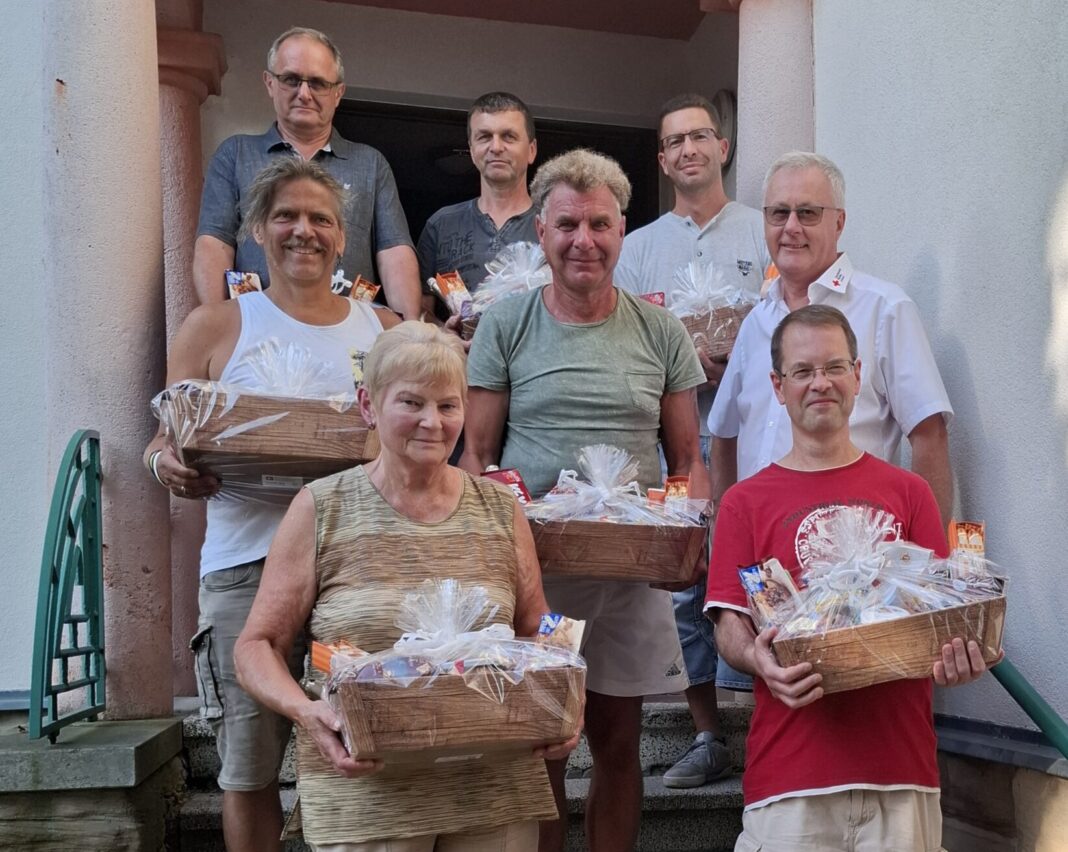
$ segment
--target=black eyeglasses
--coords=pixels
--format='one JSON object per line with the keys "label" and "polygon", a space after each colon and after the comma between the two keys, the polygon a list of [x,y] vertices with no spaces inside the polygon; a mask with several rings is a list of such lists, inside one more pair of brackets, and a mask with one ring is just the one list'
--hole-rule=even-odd
{"label": "black eyeglasses", "polygon": [[696,144],[704,144],[722,138],[713,127],[695,129],[686,133],[674,134],[663,137],[660,141],[661,148],[665,151],[674,151],[680,148],[683,144],[685,139],[688,137]]}
{"label": "black eyeglasses", "polygon": [[795,213],[800,224],[806,226],[816,225],[820,223],[825,210],[837,210],[841,208],[809,205],[805,205],[793,208],[784,206],[767,206],[762,208],[766,222],[773,226],[783,226],[788,221],[791,213]]}
{"label": "black eyeglasses", "polygon": [[786,379],[795,384],[806,384],[814,380],[818,373],[823,373],[826,378],[831,380],[843,378],[852,370],[856,362],[851,360],[836,360],[819,367],[801,367],[784,372],[779,372],[780,377]]}
{"label": "black eyeglasses", "polygon": [[295,74],[278,74],[268,69],[267,72],[284,88],[288,90],[297,90],[303,84],[307,84],[310,91],[315,94],[327,94],[343,82],[339,80],[332,82],[319,77],[306,78]]}

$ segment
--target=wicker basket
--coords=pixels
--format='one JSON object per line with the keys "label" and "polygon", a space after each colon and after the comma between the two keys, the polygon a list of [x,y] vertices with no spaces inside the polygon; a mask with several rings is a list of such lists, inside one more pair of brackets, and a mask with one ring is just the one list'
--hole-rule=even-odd
{"label": "wicker basket", "polygon": [[609,580],[674,583],[688,580],[704,557],[708,531],[704,526],[662,526],[574,520],[570,521],[530,522],[543,575],[578,577]]}
{"label": "wicker basket", "polygon": [[488,752],[497,753],[522,752],[540,744],[565,742],[573,736],[581,719],[586,670],[575,666],[528,670],[517,684],[504,684],[503,703],[490,699],[465,684],[463,677],[457,674],[440,675],[427,684],[427,678],[418,678],[406,687],[375,681],[343,681],[332,699],[339,708],[353,758],[382,758],[389,762],[433,761],[445,756]]}
{"label": "wicker basket", "polygon": [[832,630],[822,635],[774,640],[773,647],[780,665],[787,667],[802,662],[812,662],[814,671],[823,675],[822,687],[826,693],[855,689],[898,679],[931,677],[934,662],[941,658],[941,647],[955,637],[977,641],[988,664],[996,660],[1001,649],[1007,599],[1002,596],[984,601],[867,625]]}
{"label": "wicker basket", "polygon": [[752,304],[746,303],[734,306],[720,307],[702,315],[681,317],[681,320],[694,342],[696,348],[702,351],[710,358],[725,358],[729,356],[741,324],[752,308]]}
{"label": "wicker basket", "polygon": [[368,428],[355,403],[342,412],[326,400],[275,397],[246,393],[231,395],[218,384],[207,382],[185,382],[170,391],[165,405],[180,458],[188,466],[217,473],[225,484],[255,486],[269,480],[277,487],[288,479],[295,493],[301,483],[342,470],[375,458],[379,452],[378,433]]}

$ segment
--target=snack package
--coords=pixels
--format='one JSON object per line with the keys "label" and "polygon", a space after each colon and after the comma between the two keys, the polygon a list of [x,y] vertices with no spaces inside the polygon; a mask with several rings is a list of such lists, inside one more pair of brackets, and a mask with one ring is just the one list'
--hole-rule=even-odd
{"label": "snack package", "polygon": [[427,285],[444,303],[451,314],[466,316],[471,313],[471,296],[458,272],[454,271],[437,275],[427,280]]}
{"label": "snack package", "polygon": [[247,354],[238,368],[255,376],[256,387],[272,387],[271,395],[236,385],[200,380],[188,380],[176,383],[157,395],[151,405],[183,465],[215,474],[221,480],[221,494],[286,506],[294,494],[306,483],[376,457],[378,450],[377,434],[368,429],[355,403],[356,382],[349,385],[341,378],[350,365],[327,365],[317,360],[307,348],[268,337]]}
{"label": "snack package", "polygon": [[799,602],[799,592],[791,576],[777,559],[772,558],[739,569],[739,575],[746,592],[754,622],[759,631],[771,626],[781,624],[786,617],[795,613]]}
{"label": "snack package", "polygon": [[242,272],[235,270],[226,270],[224,274],[229,298],[233,299],[246,293],[263,291],[262,284],[259,275],[254,272]]}
{"label": "snack package", "polygon": [[459,754],[522,753],[542,743],[567,741],[579,727],[585,681],[585,663],[578,654],[557,644],[515,638],[509,626],[491,622],[497,611],[482,586],[465,586],[454,579],[428,580],[404,597],[396,623],[404,632],[391,650],[356,658],[347,653],[334,653],[324,696],[342,719],[345,744],[354,757],[383,757],[387,760],[434,760]]}
{"label": "snack package", "polygon": [[707,517],[708,501],[679,495],[681,482],[670,483],[675,493],[669,498],[668,492],[643,495],[636,481],[638,466],[633,457],[622,449],[606,445],[583,447],[577,460],[582,477],[574,470],[561,470],[556,486],[543,497],[523,507],[531,526],[543,574],[658,583],[680,583],[691,579],[701,562],[708,536]]}
{"label": "snack package", "polygon": [[652,304],[662,307],[666,307],[666,300],[665,293],[661,291],[656,292],[640,294],[637,297]]}
{"label": "snack package", "polygon": [[352,284],[349,294],[350,298],[361,301],[373,302],[381,288],[380,286],[362,277],[362,275],[357,275],[356,279]]}
{"label": "snack package", "polygon": [[974,554],[955,551],[946,559],[936,558],[932,551],[898,538],[896,519],[883,511],[844,505],[820,517],[804,543],[803,586],[796,596],[753,602],[754,621],[779,625],[779,632],[773,646],[783,666],[809,659],[824,677],[827,692],[900,678],[929,676],[943,644],[956,636],[978,641],[988,663],[998,658],[1004,615],[1004,578],[995,566]]}
{"label": "snack package", "polygon": [[555,613],[546,613],[541,616],[538,634],[534,640],[537,644],[554,646],[567,649],[573,653],[578,654],[580,650],[586,622],[582,620],[571,619],[564,615]]}
{"label": "snack package", "polygon": [[711,358],[724,358],[729,355],[742,321],[756,303],[756,297],[743,290],[724,283],[721,275],[710,265],[692,261],[676,269],[674,276],[675,288],[669,294],[666,307],[684,323],[697,348]]}
{"label": "snack package", "polygon": [[491,466],[481,473],[482,476],[504,484],[512,491],[521,505],[525,506],[531,502],[532,498],[519,471],[513,468],[501,469],[496,466]]}

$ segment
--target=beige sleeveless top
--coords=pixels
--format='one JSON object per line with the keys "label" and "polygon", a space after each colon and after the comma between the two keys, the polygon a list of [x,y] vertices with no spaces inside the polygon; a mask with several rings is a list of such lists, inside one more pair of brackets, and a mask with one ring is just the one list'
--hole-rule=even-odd
{"label": "beige sleeveless top", "polygon": [[[419,586],[427,578],[456,578],[465,584],[481,584],[499,609],[494,620],[511,625],[514,611],[517,561],[513,527],[514,497],[496,483],[464,474],[463,492],[455,512],[442,523],[415,522],[396,512],[378,493],[361,466],[309,484],[315,504],[318,596],[309,620],[308,638],[329,643],[344,639],[371,653],[388,649],[401,635],[394,622],[405,593]],[[320,755],[312,739],[297,728],[298,787],[305,839],[312,844],[351,843],[489,828],[523,820],[556,818],[556,811],[543,760],[519,759],[495,764],[467,761],[415,766],[394,764],[377,775],[356,779],[342,778]]]}

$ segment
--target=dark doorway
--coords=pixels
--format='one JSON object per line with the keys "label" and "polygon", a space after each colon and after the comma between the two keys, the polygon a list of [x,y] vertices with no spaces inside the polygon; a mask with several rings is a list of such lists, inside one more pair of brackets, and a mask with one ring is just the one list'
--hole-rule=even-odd
{"label": "dark doorway", "polygon": [[[479,193],[478,175],[468,155],[466,136],[466,111],[344,100],[335,114],[334,124],[343,137],[370,145],[383,153],[393,170],[413,241],[417,240],[428,217],[441,207],[471,198]],[[538,158],[529,173],[531,178],[539,163],[565,151],[584,145],[616,158],[630,179],[634,190],[627,216],[627,231],[632,231],[659,216],[656,130],[544,119],[537,117]]]}

